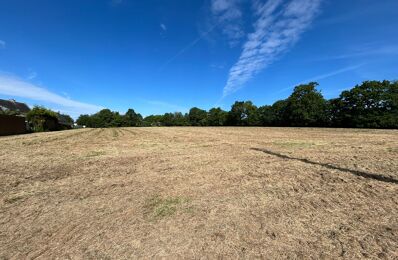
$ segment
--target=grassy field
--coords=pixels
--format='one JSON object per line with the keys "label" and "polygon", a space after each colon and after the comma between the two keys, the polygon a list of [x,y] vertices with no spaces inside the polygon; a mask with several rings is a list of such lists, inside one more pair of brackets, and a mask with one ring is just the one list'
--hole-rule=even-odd
{"label": "grassy field", "polygon": [[86,129],[6,137],[0,138],[0,259],[48,258],[75,259],[118,259],[144,257],[227,258],[348,258],[398,258],[398,131],[338,129],[234,128],[187,128],[144,128]]}

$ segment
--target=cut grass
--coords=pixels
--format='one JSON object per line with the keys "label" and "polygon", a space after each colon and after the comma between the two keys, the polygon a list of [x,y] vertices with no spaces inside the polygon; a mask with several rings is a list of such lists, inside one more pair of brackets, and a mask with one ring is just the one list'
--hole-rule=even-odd
{"label": "cut grass", "polygon": [[[398,130],[309,129],[287,128],[184,127],[154,128],[87,129],[0,138],[0,259],[121,259],[174,258],[279,259],[325,259],[396,258],[398,245],[398,209],[397,205],[398,181]],[[112,137],[115,129],[119,137]],[[35,145],[22,145],[24,141]]]}
{"label": "cut grass", "polygon": [[275,141],[277,142],[273,142],[273,144],[281,147],[288,148],[307,148],[324,145],[324,143],[318,142],[297,141],[296,141]]}
{"label": "cut grass", "polygon": [[4,202],[7,204],[12,204],[18,201],[27,199],[28,198],[34,195],[40,194],[40,192],[30,191],[20,191],[20,192],[13,194],[12,194],[8,197],[4,199]]}
{"label": "cut grass", "polygon": [[189,200],[185,198],[179,197],[169,197],[163,198],[159,196],[155,196],[146,201],[145,206],[147,209],[147,214],[152,218],[156,219],[168,217],[174,215],[177,211],[178,210],[190,210],[190,208],[186,207],[189,202]]}
{"label": "cut grass", "polygon": [[16,196],[14,196],[4,199],[4,202],[8,204],[11,204],[25,198],[24,196],[18,195]]}
{"label": "cut grass", "polygon": [[86,156],[87,157],[95,157],[103,155],[107,154],[106,153],[105,151],[93,151],[89,152]]}
{"label": "cut grass", "polygon": [[117,138],[119,135],[118,131],[116,129],[112,129],[112,134],[113,138]]}

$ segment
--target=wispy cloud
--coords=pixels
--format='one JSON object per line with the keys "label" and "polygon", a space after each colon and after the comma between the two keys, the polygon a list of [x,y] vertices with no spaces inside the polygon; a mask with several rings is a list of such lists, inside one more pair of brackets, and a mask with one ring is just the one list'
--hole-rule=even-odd
{"label": "wispy cloud", "polygon": [[177,58],[188,50],[195,46],[196,44],[212,31],[214,30],[214,28],[219,24],[213,24],[215,25],[211,26],[209,30],[201,34],[195,39],[179,51],[173,56],[164,63],[159,67],[159,71],[163,70],[163,69]]}
{"label": "wispy cloud", "polygon": [[318,60],[334,60],[343,59],[358,58],[377,55],[377,56],[384,55],[398,55],[398,47],[394,45],[386,45],[384,46],[366,46],[361,48],[357,48],[353,50],[348,53],[341,54],[324,57]]}
{"label": "wispy cloud", "polygon": [[363,64],[353,65],[355,66],[350,66],[333,71],[316,76],[305,80],[297,84],[298,85],[310,82],[315,82],[324,79],[329,78],[333,76],[341,74],[346,72],[353,71],[365,65],[365,63],[361,63]]}
{"label": "wispy cloud", "polygon": [[[222,25],[223,31],[232,39],[231,44],[243,35],[243,31],[236,21],[240,18],[242,14],[238,7],[238,3],[242,0],[211,0],[211,11],[216,19],[212,24],[208,26],[207,30],[200,33],[198,37],[190,42],[176,53],[160,66],[158,70],[161,71],[165,68],[176,59],[183,54],[193,47],[204,38],[210,34],[215,28]],[[160,24],[160,26],[162,29],[164,24]],[[163,27],[167,30],[166,26]]]}
{"label": "wispy cloud", "polygon": [[258,73],[276,60],[278,56],[293,46],[312,22],[320,7],[321,0],[292,0],[287,2],[280,0],[268,0],[266,3],[256,2],[256,11],[258,18],[254,25],[254,32],[249,34],[239,59],[236,63],[230,70],[227,82],[223,90],[223,97],[232,94],[241,88]]}
{"label": "wispy cloud", "polygon": [[29,99],[37,101],[47,102],[57,106],[58,110],[62,112],[65,111],[72,112],[71,115],[76,118],[79,114],[86,113],[93,113],[98,111],[103,108],[100,106],[85,103],[66,98],[62,96],[52,92],[46,89],[35,85],[31,83],[15,77],[7,75],[0,74],[0,94],[9,96],[18,97]]}
{"label": "wispy cloud", "polygon": [[167,30],[167,26],[164,24],[162,23],[161,22],[160,27],[163,31],[164,32],[168,31]]}
{"label": "wispy cloud", "polygon": [[242,13],[239,7],[241,0],[212,0],[211,5],[211,11],[218,24],[222,24],[221,28],[223,33],[228,37],[232,46],[236,45],[239,40],[245,35],[242,27],[242,23],[241,19],[242,17]]}
{"label": "wispy cloud", "polygon": [[311,78],[306,79],[297,83],[290,87],[284,88],[276,92],[275,94],[281,93],[292,89],[296,86],[303,84],[306,84],[311,82],[315,82],[341,74],[351,71],[357,70],[359,68],[365,65],[367,63],[362,63],[355,65],[346,67],[336,70],[325,73],[315,76]]}
{"label": "wispy cloud", "polygon": [[6,46],[6,42],[2,40],[0,40],[0,49],[4,49]]}

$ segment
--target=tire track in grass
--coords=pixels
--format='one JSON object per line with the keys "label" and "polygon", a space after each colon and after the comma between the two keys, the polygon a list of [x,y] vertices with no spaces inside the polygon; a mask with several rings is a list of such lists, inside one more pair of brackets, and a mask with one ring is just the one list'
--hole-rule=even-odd
{"label": "tire track in grass", "polygon": [[[38,140],[32,139],[34,140],[30,141],[20,143],[20,145],[37,145],[37,144],[41,145],[46,143],[50,143],[58,141],[62,141],[73,137],[80,136],[86,134],[88,134],[94,130],[95,129],[88,129],[87,131],[83,131],[73,132],[69,134],[67,133],[66,132],[59,136],[58,135],[54,137],[50,138],[49,137]],[[70,131],[72,130],[68,130],[66,131]]]}
{"label": "tire track in grass", "polygon": [[121,130],[126,132],[130,134],[128,135],[137,135],[137,132],[134,131],[128,128],[122,128]]}
{"label": "tire track in grass", "polygon": [[[55,138],[61,137],[63,136],[71,130],[65,130],[64,131],[46,132],[36,133],[32,133],[16,136],[18,137],[10,137],[8,136],[4,137],[0,137],[0,142],[4,141],[4,142],[8,144],[10,143],[15,144],[15,142],[22,141],[22,143],[25,141],[29,141],[33,139],[38,141],[42,140],[46,140],[50,138],[54,139]],[[72,130],[73,131],[85,131],[83,130]]]}
{"label": "tire track in grass", "polygon": [[88,132],[87,135],[78,135],[70,136],[69,138],[58,140],[61,141],[66,145],[72,145],[77,144],[81,142],[88,143],[86,144],[91,144],[93,140],[95,140],[97,135],[101,132],[101,129],[92,129],[92,131]]}
{"label": "tire track in grass", "polygon": [[124,137],[125,133],[124,130],[123,132],[121,128],[117,128],[117,131],[120,138],[117,138],[120,139],[123,137]]}
{"label": "tire track in grass", "polygon": [[119,135],[119,133],[117,129],[118,128],[112,128],[112,140],[114,140],[118,139]]}

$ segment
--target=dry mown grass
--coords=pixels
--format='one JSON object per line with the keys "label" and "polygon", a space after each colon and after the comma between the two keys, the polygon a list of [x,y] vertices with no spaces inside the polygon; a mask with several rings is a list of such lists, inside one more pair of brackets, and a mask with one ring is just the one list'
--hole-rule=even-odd
{"label": "dry mown grass", "polygon": [[368,130],[256,128],[119,128],[115,129],[87,129],[0,138],[0,259],[48,258],[107,259],[122,259],[142,257],[193,258],[328,258],[398,258],[398,131]]}

